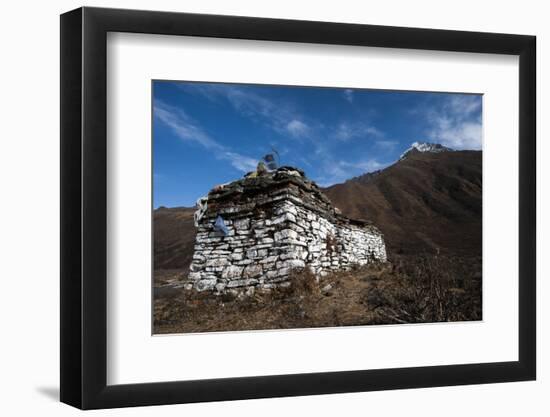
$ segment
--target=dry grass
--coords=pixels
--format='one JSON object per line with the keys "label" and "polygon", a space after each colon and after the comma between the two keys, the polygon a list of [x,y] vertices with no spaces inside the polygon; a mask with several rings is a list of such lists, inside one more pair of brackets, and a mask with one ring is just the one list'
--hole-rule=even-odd
{"label": "dry grass", "polygon": [[416,323],[481,320],[482,316],[481,305],[481,259],[469,259],[439,256],[420,256],[412,258],[400,258],[393,266],[388,279],[379,280],[371,288],[367,295],[366,302],[376,313],[376,317],[372,324],[405,323]]}
{"label": "dry grass", "polygon": [[319,281],[307,270],[292,276],[292,286],[262,293],[258,292],[250,297],[217,296],[184,291],[169,285],[158,287],[154,305],[154,333],[177,333],[322,327],[381,324],[418,323],[450,321],[481,320],[481,258],[462,258],[428,255],[423,256],[400,256],[385,264],[373,264],[350,271],[335,273],[323,278]]}

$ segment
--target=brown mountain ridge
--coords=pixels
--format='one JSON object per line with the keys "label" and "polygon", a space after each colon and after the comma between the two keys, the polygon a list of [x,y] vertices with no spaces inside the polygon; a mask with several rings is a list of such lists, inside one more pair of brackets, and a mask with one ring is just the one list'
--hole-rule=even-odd
{"label": "brown mountain ridge", "polygon": [[438,153],[425,153],[415,152],[385,169],[374,173],[366,174],[324,189],[325,193],[338,208],[347,216],[365,218],[374,222],[384,234],[390,252],[405,253],[432,252],[437,250],[468,255],[481,255],[482,231],[482,151],[454,151]]}

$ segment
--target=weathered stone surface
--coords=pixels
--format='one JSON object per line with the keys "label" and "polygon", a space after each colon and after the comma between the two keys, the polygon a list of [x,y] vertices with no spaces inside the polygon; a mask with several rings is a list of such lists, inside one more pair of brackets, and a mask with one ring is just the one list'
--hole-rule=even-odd
{"label": "weathered stone surface", "polygon": [[333,287],[334,286],[330,283],[326,285],[321,289],[321,291],[323,294],[327,294],[330,293],[330,292]]}
{"label": "weathered stone surface", "polygon": [[192,281],[200,280],[202,276],[201,272],[190,272],[188,276],[188,279]]}
{"label": "weathered stone surface", "polygon": [[260,282],[256,279],[240,279],[242,280],[237,280],[231,281],[227,284],[227,288],[233,288],[259,284],[257,283]]}
{"label": "weathered stone surface", "polygon": [[215,279],[204,279],[200,280],[195,283],[195,287],[198,291],[202,291],[211,290],[215,287],[217,280]]}
{"label": "weathered stone surface", "polygon": [[242,259],[244,260],[236,261],[233,263],[236,265],[245,265],[245,266],[250,264],[254,262],[254,260],[250,259]]}
{"label": "weathered stone surface", "polygon": [[241,252],[236,252],[231,254],[231,260],[236,261],[242,260],[244,257],[243,253]]}
{"label": "weathered stone surface", "polygon": [[272,263],[277,261],[279,258],[278,254],[273,256],[269,256],[265,258],[260,261],[260,264]]}
{"label": "weathered stone surface", "polygon": [[244,269],[245,268],[241,266],[231,265],[224,269],[221,276],[225,279],[231,279],[240,278],[242,275]]}
{"label": "weathered stone surface", "polygon": [[201,271],[204,267],[205,266],[201,263],[196,262],[192,262],[189,268],[190,271],[193,272],[197,272]]}
{"label": "weathered stone surface", "polygon": [[290,212],[286,212],[288,213],[284,213],[270,221],[270,224],[275,225],[280,224],[286,222],[297,222],[295,214],[294,214]]}
{"label": "weathered stone surface", "polygon": [[277,276],[280,277],[280,276],[284,276],[288,275],[291,271],[290,268],[282,267],[277,269]]}
{"label": "weathered stone surface", "polygon": [[230,264],[230,261],[226,258],[212,258],[208,260],[207,261],[205,265],[207,267],[222,267]]}
{"label": "weathered stone surface", "polygon": [[239,219],[234,221],[234,226],[236,230],[249,230],[250,220],[249,218],[244,218],[246,219]]}
{"label": "weathered stone surface", "polygon": [[262,275],[263,271],[262,265],[258,264],[250,264],[245,267],[243,273],[243,277],[247,278],[251,278],[258,277]]}
{"label": "weathered stone surface", "polygon": [[304,261],[300,259],[301,260],[295,259],[290,259],[292,260],[288,260],[277,262],[277,269],[281,269],[285,268],[288,269],[298,269],[305,268],[306,265]]}
{"label": "weathered stone surface", "polygon": [[287,238],[292,239],[297,239],[298,235],[296,231],[289,229],[285,229],[275,233],[274,236],[275,241],[280,241]]}
{"label": "weathered stone surface", "polygon": [[192,260],[193,258],[193,262],[200,263],[202,263],[206,261],[206,257],[201,254],[197,252],[194,253]]}

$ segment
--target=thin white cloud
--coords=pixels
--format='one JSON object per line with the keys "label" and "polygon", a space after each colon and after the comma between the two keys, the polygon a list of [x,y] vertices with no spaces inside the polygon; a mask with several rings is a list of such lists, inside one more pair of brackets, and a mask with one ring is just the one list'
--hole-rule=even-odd
{"label": "thin white cloud", "polygon": [[323,175],[317,178],[316,181],[320,187],[328,187],[335,184],[341,183],[348,179],[352,177],[348,169],[343,168],[340,164],[336,163],[331,163],[327,164],[323,164]]}
{"label": "thin white cloud", "polygon": [[286,126],[286,130],[290,133],[290,135],[296,138],[305,137],[309,135],[310,129],[308,125],[301,121],[296,119],[291,120]]}
{"label": "thin white cloud", "polygon": [[361,122],[350,122],[344,121],[339,124],[336,129],[334,135],[335,138],[342,141],[347,141],[355,138],[362,137],[369,137],[382,138],[384,135],[384,133],[375,127]]}
{"label": "thin white cloud", "polygon": [[335,133],[335,137],[340,140],[342,141],[346,141],[350,139],[355,135],[356,131],[354,131],[349,123],[342,122],[337,128]]}
{"label": "thin white cloud", "polygon": [[181,139],[188,142],[194,142],[208,149],[222,149],[221,145],[214,140],[191,118],[181,109],[169,105],[160,100],[155,100],[154,105],[154,114],[158,119],[171,128],[176,135]]}
{"label": "thin white cloud", "polygon": [[392,140],[377,140],[375,143],[376,147],[382,150],[382,151],[389,152],[393,151],[399,143],[398,141]]}
{"label": "thin white cloud", "polygon": [[362,160],[354,162],[342,161],[340,163],[341,166],[349,168],[354,168],[363,171],[366,173],[378,170],[383,168],[387,166],[387,163],[382,163],[374,159],[369,159],[365,160]]}
{"label": "thin white cloud", "polygon": [[447,106],[451,111],[458,114],[462,114],[469,115],[480,110],[481,108],[481,98],[477,95],[451,95],[448,101]]}
{"label": "thin white cloud", "polygon": [[352,103],[354,98],[354,91],[351,89],[345,89],[343,92],[344,97],[348,102]]}
{"label": "thin white cloud", "polygon": [[328,187],[335,184],[341,183],[351,178],[385,168],[391,164],[387,163],[381,162],[373,158],[368,159],[353,161],[326,159],[323,164],[323,175],[317,179],[318,184],[323,187]]}
{"label": "thin white cloud", "polygon": [[312,167],[313,166],[311,162],[307,159],[307,158],[301,157],[298,159],[300,163],[308,167]]}
{"label": "thin white cloud", "polygon": [[311,129],[304,119],[294,107],[293,103],[282,100],[273,100],[242,87],[233,85],[219,84],[183,84],[179,87],[185,90],[200,94],[214,102],[221,100],[226,100],[237,111],[241,114],[255,121],[263,124],[280,134],[284,136],[290,135],[294,138],[302,138],[311,135]]}
{"label": "thin white cloud", "polygon": [[436,142],[454,149],[481,149],[482,143],[481,100],[479,96],[469,95],[452,95],[442,105],[437,108],[430,108],[425,115],[430,126],[427,132],[428,137],[432,142]]}
{"label": "thin white cloud", "polygon": [[240,171],[245,172],[251,171],[255,170],[257,166],[258,160],[230,151],[226,151],[219,156],[220,159],[228,160],[234,167]]}
{"label": "thin white cloud", "polygon": [[257,160],[240,154],[221,144],[214,139],[194,120],[183,110],[170,105],[160,100],[156,99],[154,102],[154,116],[163,123],[170,128],[177,137],[186,142],[192,142],[199,145],[205,149],[213,151],[212,154],[216,159],[228,161],[235,169],[243,172],[247,172],[255,169],[257,164]]}

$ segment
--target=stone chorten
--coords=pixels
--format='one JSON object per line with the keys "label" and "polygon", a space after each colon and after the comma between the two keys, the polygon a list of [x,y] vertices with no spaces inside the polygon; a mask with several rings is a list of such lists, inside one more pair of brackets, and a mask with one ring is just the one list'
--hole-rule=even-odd
{"label": "stone chorten", "polygon": [[303,171],[290,167],[282,167],[271,172],[251,173],[239,180],[213,189],[208,194],[206,206],[197,217],[197,231],[194,253],[186,288],[201,291],[211,290],[217,293],[249,291],[290,285],[293,270],[308,268],[319,277],[329,272],[366,264],[372,261],[386,262],[386,252],[383,236],[377,228],[367,221],[349,219],[341,214],[331,203],[314,182],[306,178]]}

